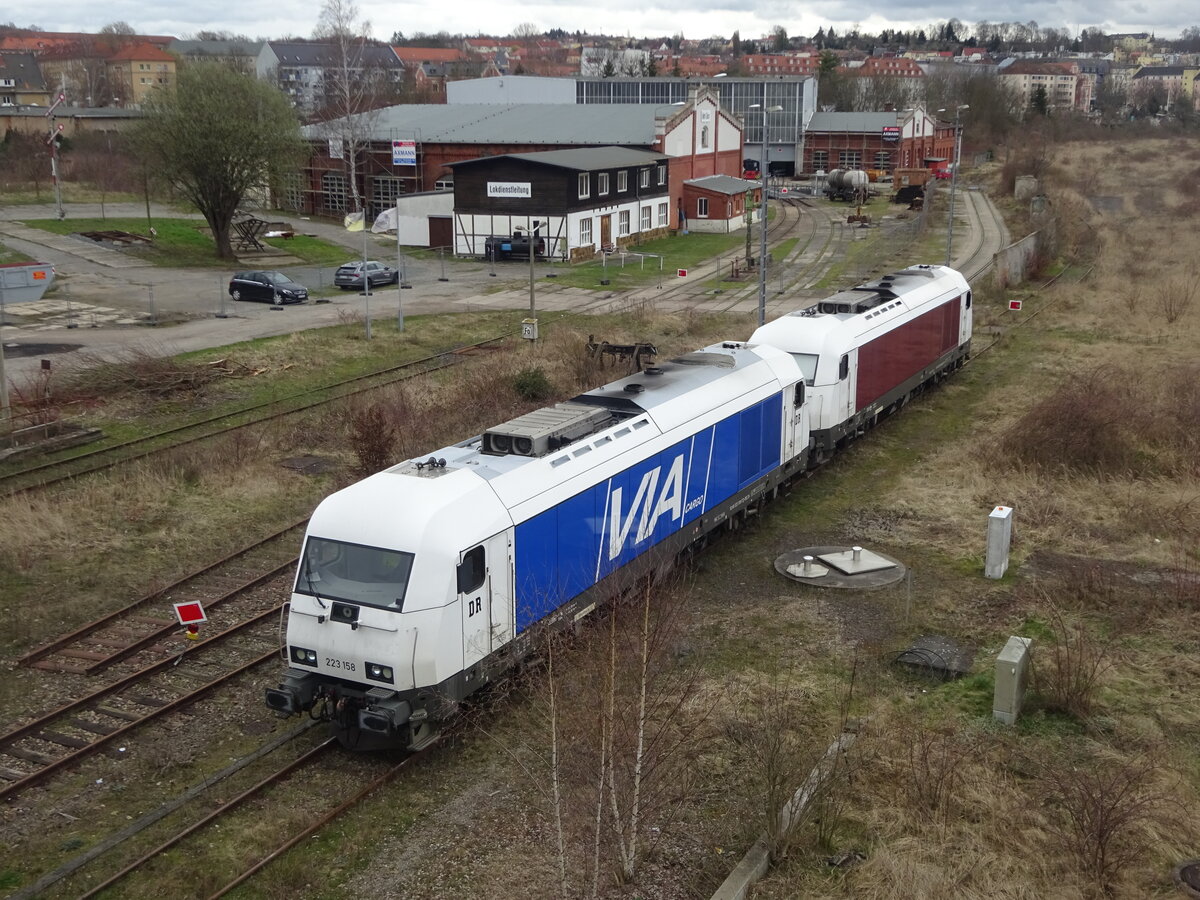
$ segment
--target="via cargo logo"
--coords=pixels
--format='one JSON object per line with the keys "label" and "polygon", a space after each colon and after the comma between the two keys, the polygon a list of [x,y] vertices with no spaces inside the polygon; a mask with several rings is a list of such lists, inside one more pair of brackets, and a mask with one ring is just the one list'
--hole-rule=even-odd
{"label": "via cargo logo", "polygon": [[[608,560],[613,561],[621,555],[632,532],[634,546],[647,540],[654,532],[661,517],[668,514],[672,520],[680,520],[684,512],[684,457],[682,452],[672,460],[664,476],[663,464],[643,474],[631,502],[626,506],[625,487],[610,487],[606,523]],[[693,500],[687,507],[694,508],[697,500]],[[698,501],[703,503],[703,496]]]}

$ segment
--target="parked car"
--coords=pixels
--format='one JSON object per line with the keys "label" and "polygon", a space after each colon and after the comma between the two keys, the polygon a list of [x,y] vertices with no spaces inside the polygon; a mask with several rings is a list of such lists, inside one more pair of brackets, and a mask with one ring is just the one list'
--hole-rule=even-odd
{"label": "parked car", "polygon": [[278,305],[305,302],[308,298],[308,290],[281,272],[273,271],[247,271],[235,273],[230,282],[228,290],[232,300],[264,301]]}
{"label": "parked car", "polygon": [[335,271],[334,284],[343,290],[362,289],[363,285],[363,270],[365,265],[368,280],[371,287],[399,282],[399,273],[397,269],[379,262],[369,260],[365,262],[359,260],[342,265]]}

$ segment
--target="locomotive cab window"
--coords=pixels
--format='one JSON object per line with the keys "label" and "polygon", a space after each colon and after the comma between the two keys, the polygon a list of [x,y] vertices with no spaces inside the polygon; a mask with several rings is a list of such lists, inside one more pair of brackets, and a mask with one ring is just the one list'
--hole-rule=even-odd
{"label": "locomotive cab window", "polygon": [[965,307],[970,310],[972,303],[972,291],[967,291],[964,296],[965,296]]}
{"label": "locomotive cab window", "polygon": [[336,600],[392,610],[402,609],[414,557],[412,553],[361,545],[310,536],[306,543],[294,592],[329,600]]}
{"label": "locomotive cab window", "polygon": [[794,394],[794,407],[798,409],[804,404],[805,396],[805,382],[796,382]]}
{"label": "locomotive cab window", "polygon": [[463,594],[475,591],[482,586],[486,575],[484,546],[480,545],[463,554],[462,560],[457,568],[457,585],[459,594]]}
{"label": "locomotive cab window", "polygon": [[849,362],[848,355],[843,355],[840,360],[839,367],[839,380],[843,380],[847,378],[849,373]]}

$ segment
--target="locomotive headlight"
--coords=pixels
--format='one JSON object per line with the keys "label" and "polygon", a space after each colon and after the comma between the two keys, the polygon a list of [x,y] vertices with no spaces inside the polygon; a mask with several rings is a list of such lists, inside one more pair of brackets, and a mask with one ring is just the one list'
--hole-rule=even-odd
{"label": "locomotive headlight", "polygon": [[394,682],[394,675],[392,667],[370,662],[365,663],[365,671],[368,679],[384,683],[391,684]]}
{"label": "locomotive headlight", "polygon": [[318,658],[315,651],[295,646],[290,647],[291,660],[296,663],[316,667]]}

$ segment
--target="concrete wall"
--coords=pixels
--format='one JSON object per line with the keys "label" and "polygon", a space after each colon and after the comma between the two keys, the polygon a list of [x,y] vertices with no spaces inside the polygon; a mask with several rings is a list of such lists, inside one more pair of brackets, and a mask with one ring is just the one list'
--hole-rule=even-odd
{"label": "concrete wall", "polygon": [[1033,232],[1020,240],[998,251],[994,256],[994,272],[995,284],[1002,289],[1023,282],[1038,249],[1039,232]]}

